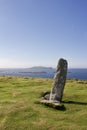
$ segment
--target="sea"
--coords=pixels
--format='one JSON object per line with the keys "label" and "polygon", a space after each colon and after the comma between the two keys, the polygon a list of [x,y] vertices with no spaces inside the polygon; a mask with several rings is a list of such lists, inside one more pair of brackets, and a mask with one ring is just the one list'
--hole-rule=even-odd
{"label": "sea", "polygon": [[[34,72],[36,73],[32,72],[25,72],[23,71],[22,73],[22,69],[0,69],[0,76],[22,76],[27,77],[42,78],[53,78],[55,73],[45,72]],[[67,78],[70,79],[75,78],[73,79],[87,80],[87,69],[79,69],[75,68],[73,69],[68,69]]]}

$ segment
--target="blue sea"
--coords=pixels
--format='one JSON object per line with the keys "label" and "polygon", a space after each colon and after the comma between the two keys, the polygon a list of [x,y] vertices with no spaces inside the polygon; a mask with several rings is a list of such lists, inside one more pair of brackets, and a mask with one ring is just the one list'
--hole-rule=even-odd
{"label": "blue sea", "polygon": [[[39,73],[41,72],[36,73],[32,72],[34,73],[30,72],[25,72],[23,71],[22,73],[22,69],[0,69],[0,75],[3,76],[7,76],[5,75],[10,76],[17,76],[32,77],[47,78],[53,78],[55,73],[54,73],[45,72],[47,73],[43,72]],[[84,80],[87,80],[87,69],[68,69],[67,78],[71,79],[72,78]]]}

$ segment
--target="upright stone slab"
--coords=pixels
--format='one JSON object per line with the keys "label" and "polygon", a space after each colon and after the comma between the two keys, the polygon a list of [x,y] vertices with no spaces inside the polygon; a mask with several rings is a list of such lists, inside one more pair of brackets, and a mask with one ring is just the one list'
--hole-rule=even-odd
{"label": "upright stone slab", "polygon": [[53,102],[61,102],[62,100],[63,92],[66,80],[67,72],[67,61],[63,59],[60,59],[58,63],[56,72],[54,78],[53,86],[50,94],[50,101]]}

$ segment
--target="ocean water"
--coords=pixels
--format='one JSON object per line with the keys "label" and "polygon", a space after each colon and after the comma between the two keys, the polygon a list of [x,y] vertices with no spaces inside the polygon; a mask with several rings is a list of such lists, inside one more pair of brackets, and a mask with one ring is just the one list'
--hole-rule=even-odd
{"label": "ocean water", "polygon": [[74,78],[78,79],[87,80],[87,69],[69,69],[68,72],[67,78]]}
{"label": "ocean water", "polygon": [[[54,77],[54,73],[45,72],[47,73],[44,72],[40,73],[40,72],[38,73],[34,72],[36,73],[29,72],[25,72],[23,71],[22,73],[22,69],[0,69],[0,75],[7,76],[5,75],[10,76],[19,76],[32,77],[47,78],[53,78]],[[67,78],[71,79],[72,78],[84,80],[87,80],[87,69],[68,69]]]}

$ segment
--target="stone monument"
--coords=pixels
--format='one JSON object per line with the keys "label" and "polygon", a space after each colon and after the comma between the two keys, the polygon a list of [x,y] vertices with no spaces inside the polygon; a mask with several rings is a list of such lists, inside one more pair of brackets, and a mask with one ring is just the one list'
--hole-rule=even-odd
{"label": "stone monument", "polygon": [[58,63],[56,73],[55,73],[53,86],[50,94],[50,99],[49,100],[53,102],[61,102],[62,100],[63,92],[66,80],[67,72],[67,61],[63,59],[60,59]]}
{"label": "stone monument", "polygon": [[54,105],[52,104],[56,105],[60,105],[62,100],[64,88],[66,80],[67,72],[67,67],[68,65],[66,60],[61,58],[60,60],[59,58],[59,60],[56,71],[54,78],[54,80],[52,88],[50,94],[46,94],[41,101],[43,103],[49,104]]}

